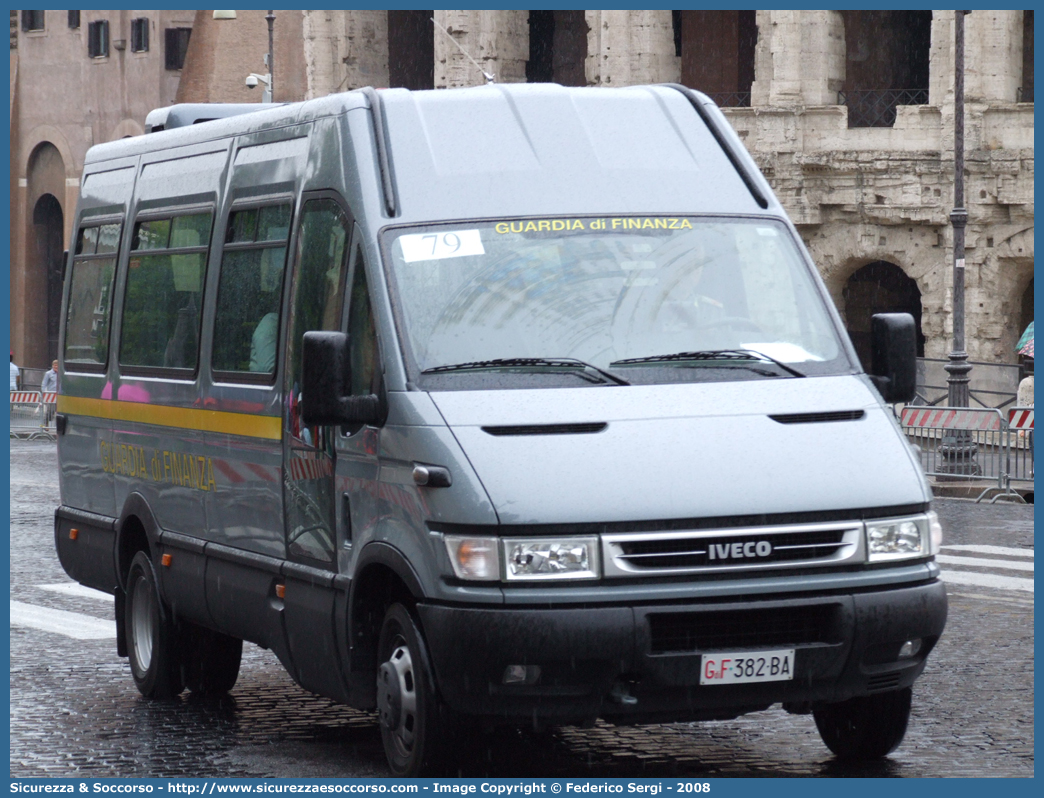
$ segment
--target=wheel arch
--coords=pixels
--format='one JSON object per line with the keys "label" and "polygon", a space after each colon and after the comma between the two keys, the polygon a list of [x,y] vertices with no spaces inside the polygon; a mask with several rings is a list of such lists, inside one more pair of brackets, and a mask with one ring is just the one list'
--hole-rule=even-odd
{"label": "wheel arch", "polygon": [[159,548],[160,528],[147,501],[139,493],[131,493],[124,503],[121,514],[116,525],[116,543],[117,575],[120,588],[125,592],[127,587],[126,581],[134,555],[139,551],[145,551],[152,560]]}
{"label": "wheel arch", "polygon": [[380,542],[371,542],[360,552],[350,590],[348,612],[349,668],[351,704],[356,707],[373,709],[376,705],[376,680],[378,639],[386,608],[396,602],[404,603],[410,611],[424,595],[419,578],[406,557],[396,547]]}

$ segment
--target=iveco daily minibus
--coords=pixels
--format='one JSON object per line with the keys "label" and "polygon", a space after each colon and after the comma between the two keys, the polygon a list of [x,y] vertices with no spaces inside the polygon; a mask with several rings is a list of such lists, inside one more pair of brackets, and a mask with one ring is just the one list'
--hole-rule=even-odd
{"label": "iveco daily minibus", "polygon": [[886,402],[909,399],[913,383],[913,319],[888,314],[874,319],[874,374],[865,374],[793,225],[722,114],[707,97],[678,85],[604,89],[501,85],[448,91],[361,90],[244,114],[241,107],[174,107],[150,118],[151,134],[94,146],[86,159],[65,283],[58,418],[62,500],[55,519],[57,554],[72,579],[114,594],[119,647],[142,694],[155,698],[228,691],[236,681],[244,639],[271,650],[301,687],[377,713],[391,770],[409,776],[444,766],[453,735],[495,724],[649,723],[727,718],[777,705],[810,715],[826,744],[839,758],[880,758],[901,742],[909,716],[912,686],[943,629],[947,603],[934,558],[941,536],[928,485]]}

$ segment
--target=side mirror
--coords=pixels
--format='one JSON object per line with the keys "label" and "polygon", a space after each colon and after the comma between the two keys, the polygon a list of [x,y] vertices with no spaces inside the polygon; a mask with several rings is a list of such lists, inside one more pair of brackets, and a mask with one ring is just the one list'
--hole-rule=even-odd
{"label": "side mirror", "polygon": [[305,332],[303,339],[301,416],[305,425],[339,425],[376,423],[379,416],[379,403],[376,395],[350,396],[351,379],[348,338],[343,332]]}
{"label": "side mirror", "polygon": [[908,402],[914,398],[916,391],[916,327],[913,317],[906,313],[874,314],[871,324],[871,378],[886,403]]}

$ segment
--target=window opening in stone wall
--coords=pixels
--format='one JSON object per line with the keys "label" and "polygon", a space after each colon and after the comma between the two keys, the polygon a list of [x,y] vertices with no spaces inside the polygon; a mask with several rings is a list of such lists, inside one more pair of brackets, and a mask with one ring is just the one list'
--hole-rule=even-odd
{"label": "window opening in stone wall", "polygon": [[165,33],[165,69],[170,70],[181,70],[184,66],[191,33],[191,28],[166,28]]}
{"label": "window opening in stone wall", "polygon": [[46,13],[42,10],[23,10],[21,13],[21,26],[23,31],[43,31],[45,27],[44,15]]}
{"label": "window opening in stone wall", "polygon": [[62,295],[63,223],[64,216],[60,203],[52,194],[45,194],[37,202],[34,208],[33,217],[36,251],[36,261],[46,273],[46,307],[47,363],[57,358]]}
{"label": "window opening in stone wall", "polygon": [[389,87],[416,90],[430,90],[434,88],[434,27],[431,21],[435,11],[429,10],[388,10],[388,23]]}
{"label": "window opening in stone wall", "polygon": [[921,294],[914,279],[909,277],[896,265],[883,261],[875,261],[857,270],[848,280],[843,291],[846,325],[849,334],[864,369],[869,370],[871,366],[871,318],[875,313],[909,312],[914,317],[917,333],[917,357],[924,357],[925,338],[921,329]]}
{"label": "window opening in stone wall", "polygon": [[1022,84],[1018,89],[1017,102],[1034,102],[1034,14],[1034,10],[1025,10],[1023,14],[1023,43]]}
{"label": "window opening in stone wall", "polygon": [[675,19],[680,19],[680,25],[675,29],[677,49],[681,58],[681,83],[705,93],[721,107],[750,107],[751,89],[754,78],[755,49],[757,41],[756,11],[751,10],[729,11],[702,11],[682,10]]}
{"label": "window opening in stone wall", "polygon": [[149,19],[145,18],[137,18],[132,20],[131,25],[131,48],[132,52],[144,52],[149,50]]}
{"label": "window opening in stone wall", "polygon": [[68,27],[71,29],[79,29],[81,25],[80,12],[79,10],[70,10],[68,13]]}
{"label": "window opening in stone wall", "polygon": [[586,13],[582,10],[530,10],[529,15],[529,57],[526,67],[527,83],[552,82],[567,86],[586,86],[587,30]]}
{"label": "window opening in stone wall", "polygon": [[894,125],[898,106],[927,104],[929,97],[929,63],[932,11],[873,10],[869,11],[841,11],[845,32],[846,62],[845,79],[838,103],[848,107],[848,127],[890,127]]}
{"label": "window opening in stone wall", "polygon": [[109,22],[106,20],[102,20],[93,22],[88,25],[88,51],[91,58],[107,57],[109,54]]}

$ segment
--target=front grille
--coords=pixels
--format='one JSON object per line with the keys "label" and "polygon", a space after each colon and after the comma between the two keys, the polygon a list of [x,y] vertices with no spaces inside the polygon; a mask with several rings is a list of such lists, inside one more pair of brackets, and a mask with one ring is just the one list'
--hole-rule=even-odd
{"label": "front grille", "polygon": [[759,609],[652,614],[648,616],[651,637],[650,650],[655,654],[802,645],[839,643],[842,638],[839,619],[840,607],[834,604]]}
{"label": "front grille", "polygon": [[871,676],[867,682],[867,689],[871,692],[876,692],[890,690],[898,686],[901,674],[897,672],[892,673]]}
{"label": "front grille", "polygon": [[832,524],[682,532],[612,534],[604,536],[607,575],[626,575],[676,573],[827,564],[858,561],[862,554],[862,524],[858,522],[847,524]]}

